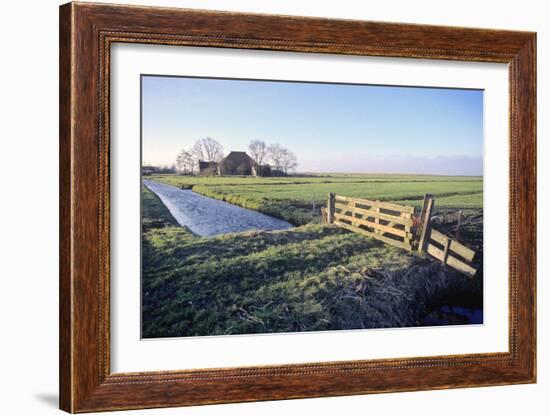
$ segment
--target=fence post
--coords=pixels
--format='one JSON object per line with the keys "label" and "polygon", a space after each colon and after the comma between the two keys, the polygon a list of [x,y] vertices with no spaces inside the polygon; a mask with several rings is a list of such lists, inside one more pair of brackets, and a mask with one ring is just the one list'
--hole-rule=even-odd
{"label": "fence post", "polygon": [[328,194],[327,211],[327,223],[331,224],[334,220],[334,216],[335,198],[335,194],[331,192],[331,193]]}
{"label": "fence post", "polygon": [[462,210],[459,210],[458,213],[458,217],[456,233],[455,238],[458,242],[459,240],[460,230],[462,218]]}
{"label": "fence post", "polygon": [[423,220],[425,213],[425,212],[427,205],[427,200],[428,194],[425,194],[423,201],[422,208],[419,217],[419,222],[417,227],[415,231],[415,236],[414,234],[415,239],[419,241],[421,237],[422,228]]}
{"label": "fence post", "polygon": [[424,198],[424,202],[422,210],[421,219],[419,226],[420,231],[420,235],[418,249],[419,252],[425,252],[425,247],[429,233],[430,227],[430,221],[434,203],[434,199],[432,195],[426,194]]}

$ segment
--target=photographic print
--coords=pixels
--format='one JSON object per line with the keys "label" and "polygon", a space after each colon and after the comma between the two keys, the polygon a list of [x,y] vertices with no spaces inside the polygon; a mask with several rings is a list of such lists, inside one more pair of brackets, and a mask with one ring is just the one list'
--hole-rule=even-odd
{"label": "photographic print", "polygon": [[232,335],[483,324],[483,90],[404,86],[141,75],[141,185],[142,241],[141,304],[142,338]]}

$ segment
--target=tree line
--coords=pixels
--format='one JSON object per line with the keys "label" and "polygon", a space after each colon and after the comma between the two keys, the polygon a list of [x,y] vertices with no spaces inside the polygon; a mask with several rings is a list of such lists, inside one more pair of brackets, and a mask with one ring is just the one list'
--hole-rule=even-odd
{"label": "tree line", "polygon": [[[282,172],[286,175],[296,169],[298,165],[297,157],[293,152],[278,143],[268,144],[262,140],[251,140],[248,146],[248,152],[250,157],[257,163],[260,176],[263,165],[269,164],[274,169]],[[185,148],[181,150],[176,159],[176,167],[179,172],[185,174],[193,174],[198,168],[198,161],[204,161],[210,163],[218,163],[223,159],[224,155],[223,147],[218,140],[209,137],[198,139],[190,148]]]}

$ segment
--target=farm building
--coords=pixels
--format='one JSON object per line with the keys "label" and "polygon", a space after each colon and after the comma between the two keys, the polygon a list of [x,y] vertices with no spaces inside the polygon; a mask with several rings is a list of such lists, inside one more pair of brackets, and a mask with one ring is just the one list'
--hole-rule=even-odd
{"label": "farm building", "polygon": [[253,176],[269,176],[271,173],[271,169],[269,165],[265,165],[259,166],[246,152],[238,151],[231,151],[228,155],[219,162],[211,162],[199,161],[199,175],[230,175]]}
{"label": "farm building", "polygon": [[199,175],[204,176],[213,176],[218,174],[218,163],[214,162],[200,161],[198,162],[199,166]]}

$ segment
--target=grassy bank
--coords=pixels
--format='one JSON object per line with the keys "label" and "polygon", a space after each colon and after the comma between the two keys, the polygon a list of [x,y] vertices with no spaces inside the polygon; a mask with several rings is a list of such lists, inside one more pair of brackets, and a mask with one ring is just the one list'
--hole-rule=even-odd
{"label": "grassy bank", "polygon": [[241,233],[209,238],[201,238],[178,226],[160,200],[144,187],[143,194],[143,229],[142,321],[144,337],[161,337],[328,330],[412,326],[420,324],[429,301],[452,288],[455,292],[472,289],[470,280],[416,255],[334,227],[312,224],[286,231]]}
{"label": "grassy bank", "polygon": [[180,187],[188,188],[192,187],[195,192],[284,219],[296,225],[302,225],[308,223],[318,223],[320,219],[320,207],[325,204],[329,192],[366,199],[390,201],[420,207],[425,193],[430,193],[436,196],[436,209],[481,209],[483,196],[482,177],[433,176],[409,175],[333,174],[316,176],[270,178],[236,177],[158,176],[149,176],[148,179]]}
{"label": "grassy bank", "polygon": [[162,228],[172,226],[179,226],[177,221],[171,214],[167,208],[154,193],[149,190],[144,186],[142,188],[142,223],[143,231],[146,232],[151,229],[156,228]]}

